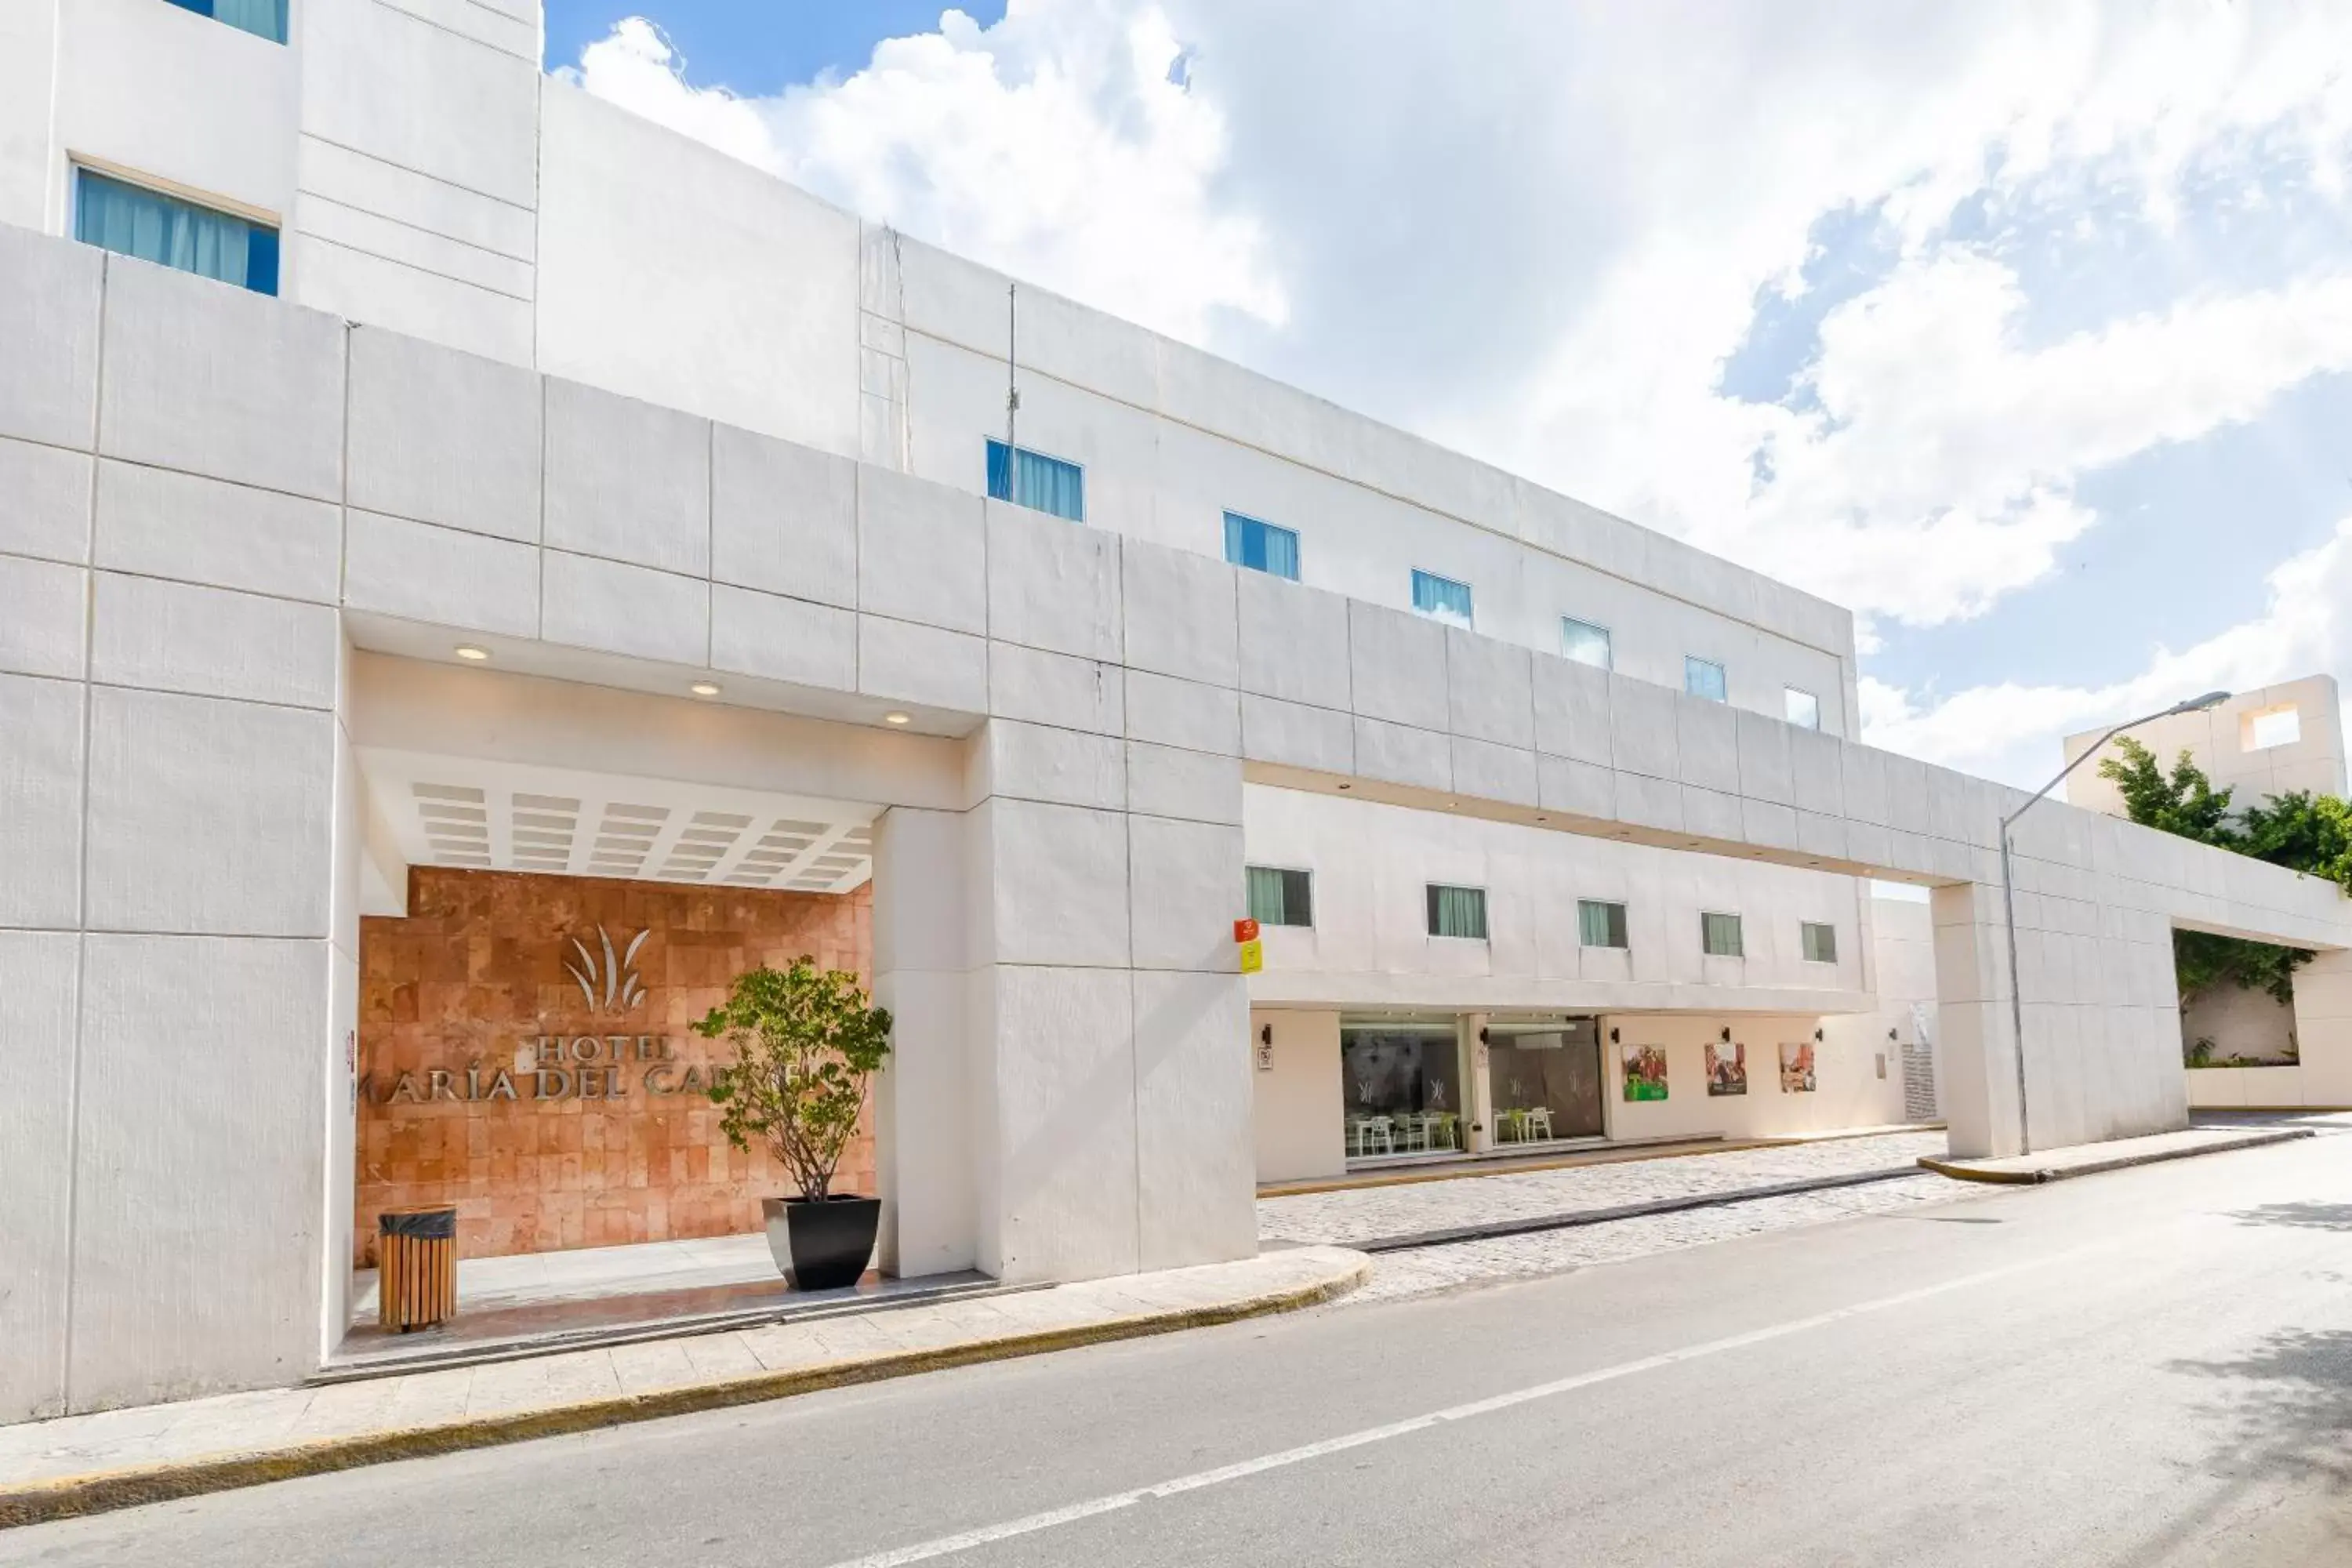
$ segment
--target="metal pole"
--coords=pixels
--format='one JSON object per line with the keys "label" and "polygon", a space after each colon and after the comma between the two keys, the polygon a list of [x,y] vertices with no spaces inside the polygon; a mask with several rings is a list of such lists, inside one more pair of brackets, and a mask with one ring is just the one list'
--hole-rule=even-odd
{"label": "metal pole", "polygon": [[1008,386],[1006,405],[1007,426],[1006,441],[1009,498],[1015,504],[1021,504],[1021,469],[1016,437],[1016,419],[1019,404],[1016,375],[1017,337],[1017,283],[1008,282]]}
{"label": "metal pole", "polygon": [[2000,821],[2000,829],[2005,919],[2011,994],[2015,1067],[2019,1100],[2018,1115],[2021,1154],[2031,1152],[2021,977],[2019,969],[2011,857],[2011,826],[2081,764],[2125,731],[2158,719],[2210,709],[2228,700],[2230,692],[2213,691],[2115,726],[2092,746],[2081,752],[2022,805]]}
{"label": "metal pole", "polygon": [[2016,1077],[2019,1102],[2020,1155],[2031,1153],[2030,1129],[2026,1115],[2027,1086],[2021,1004],[2011,864],[2011,842],[2010,826],[2014,816],[2001,824],[2000,845],[2009,968],[2011,981],[2012,1018]]}

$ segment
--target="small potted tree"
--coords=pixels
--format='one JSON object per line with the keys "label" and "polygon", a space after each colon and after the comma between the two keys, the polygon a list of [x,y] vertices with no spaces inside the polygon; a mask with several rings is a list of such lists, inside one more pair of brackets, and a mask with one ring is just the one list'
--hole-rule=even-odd
{"label": "small potted tree", "polygon": [[734,1046],[735,1061],[713,1074],[709,1096],[722,1108],[721,1128],[734,1147],[749,1151],[755,1140],[765,1144],[793,1176],[800,1196],[761,1200],[772,1254],[794,1289],[817,1290],[855,1285],[876,1246],[879,1198],[832,1193],[834,1173],[860,1117],[871,1077],[890,1051],[891,1016],[872,1005],[852,973],[820,970],[804,955],[784,972],[764,965],[736,977],[728,1000],[693,1026],[697,1033]]}

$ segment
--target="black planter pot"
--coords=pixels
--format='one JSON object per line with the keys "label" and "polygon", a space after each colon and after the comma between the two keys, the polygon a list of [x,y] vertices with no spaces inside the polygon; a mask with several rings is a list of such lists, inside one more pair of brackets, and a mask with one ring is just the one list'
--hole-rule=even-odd
{"label": "black planter pot", "polygon": [[850,1287],[858,1281],[872,1257],[877,1233],[880,1206],[878,1198],[835,1194],[822,1202],[771,1198],[761,1200],[769,1246],[778,1267],[794,1289],[812,1291]]}

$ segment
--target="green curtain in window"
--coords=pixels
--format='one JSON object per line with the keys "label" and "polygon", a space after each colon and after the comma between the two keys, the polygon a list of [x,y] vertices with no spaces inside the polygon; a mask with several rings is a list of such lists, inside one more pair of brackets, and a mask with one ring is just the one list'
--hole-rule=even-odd
{"label": "green curtain in window", "polygon": [[103,248],[240,286],[247,282],[247,245],[252,226],[244,221],[84,171],[78,179],[76,237]]}
{"label": "green curtain in window", "polygon": [[1487,936],[1484,889],[1450,887],[1431,887],[1431,931],[1433,935],[1483,940]]}
{"label": "green curtain in window", "polygon": [[1740,919],[1736,915],[1706,913],[1702,915],[1704,952],[1710,955],[1740,957],[1745,956]]}
{"label": "green curtain in window", "polygon": [[1614,948],[1625,946],[1623,913],[1622,906],[1602,901],[1580,900],[1579,907],[1580,944],[1587,947]]}
{"label": "green curtain in window", "polygon": [[1250,866],[1246,868],[1247,887],[1247,906],[1250,916],[1265,925],[1286,925],[1284,875],[1280,869]]}

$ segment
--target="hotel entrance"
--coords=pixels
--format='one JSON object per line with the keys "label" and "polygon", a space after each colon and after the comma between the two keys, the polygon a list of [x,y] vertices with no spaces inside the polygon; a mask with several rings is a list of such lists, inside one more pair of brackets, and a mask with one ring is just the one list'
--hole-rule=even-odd
{"label": "hotel entrance", "polygon": [[1603,1076],[1598,1019],[1587,1016],[1528,1020],[1492,1019],[1486,1027],[1486,1051],[1495,1144],[1499,1147],[1604,1137]]}
{"label": "hotel entrance", "polygon": [[[763,1205],[798,1189],[761,1140],[732,1143],[711,1092],[733,1059],[733,1046],[695,1029],[746,972],[807,960],[875,991],[876,861],[887,806],[759,784],[860,778],[897,786],[890,771],[843,767],[835,750],[860,745],[901,767],[910,792],[952,779],[953,742],[908,733],[873,742],[842,726],[362,655],[353,750],[360,824],[356,1005],[341,1194],[349,1279],[327,1371],[464,1354],[516,1343],[774,1316],[800,1306],[772,1248]],[[453,1210],[457,1310],[446,1325],[404,1335],[380,1327],[383,1215]],[[879,1191],[873,1091],[833,1177],[835,1194]],[[856,1290],[867,1297],[930,1294],[984,1283],[968,1270],[901,1282],[869,1268]],[[705,740],[723,722],[760,743],[722,752]],[[567,705],[593,721],[567,734]]]}

